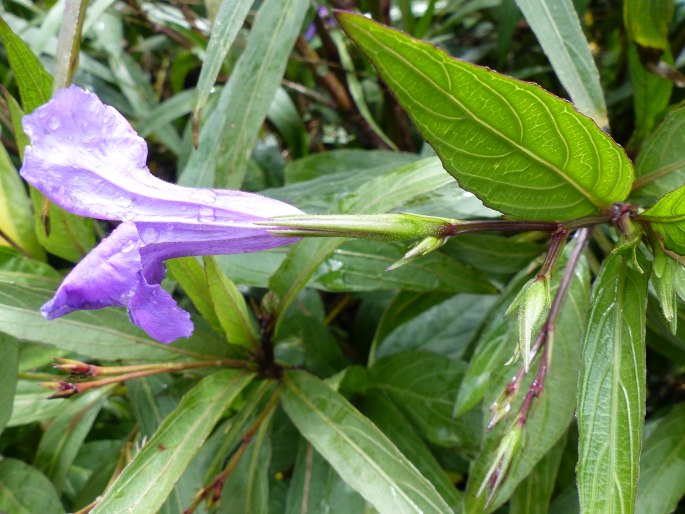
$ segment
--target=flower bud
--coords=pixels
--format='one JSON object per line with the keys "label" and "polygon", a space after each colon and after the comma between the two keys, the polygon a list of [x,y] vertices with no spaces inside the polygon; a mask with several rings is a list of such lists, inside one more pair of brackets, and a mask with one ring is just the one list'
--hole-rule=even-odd
{"label": "flower bud", "polygon": [[539,276],[532,279],[523,287],[506,312],[507,316],[518,310],[518,343],[513,361],[522,356],[524,369],[526,373],[534,356],[531,351],[533,339],[546,318],[551,304],[551,296],[548,276]]}
{"label": "flower bud", "polygon": [[518,423],[514,421],[502,438],[496,450],[494,459],[483,480],[477,493],[478,497],[488,488],[487,499],[488,503],[491,501],[507,474],[520,449],[523,430],[522,426]]}

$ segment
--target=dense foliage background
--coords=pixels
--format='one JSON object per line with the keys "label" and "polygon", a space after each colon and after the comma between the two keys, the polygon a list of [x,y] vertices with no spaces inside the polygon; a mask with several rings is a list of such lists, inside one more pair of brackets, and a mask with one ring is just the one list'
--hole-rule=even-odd
{"label": "dense foliage background", "polygon": [[[374,67],[337,24],[332,9],[357,10],[466,60],[530,82],[573,102],[624,147],[638,169],[631,205],[647,207],[685,181],[684,93],[685,1],[590,0],[340,0],[325,2],[293,0],[63,1],[7,0],[1,9],[0,97],[0,428],[0,512],[125,512],[453,512],[579,513],[579,489],[585,512],[685,512],[685,320],[681,302],[669,322],[663,317],[657,281],[646,292],[651,254],[640,246],[632,258],[647,270],[642,284],[625,293],[611,282],[615,243],[628,244],[612,224],[595,226],[557,321],[549,374],[526,419],[520,441],[512,439],[508,420],[488,430],[495,403],[521,363],[508,364],[519,339],[516,316],[503,317],[509,305],[543,262],[549,232],[460,234],[437,251],[387,272],[407,251],[407,243],[318,238],[261,253],[171,260],[165,286],[194,317],[194,336],[164,346],[130,325],[124,310],[89,311],[48,322],[38,314],[63,277],[114,225],[69,215],[20,182],[18,171],[27,141],[18,121],[70,81],[91,90],[122,113],[149,144],[148,166],[156,176],[188,186],[243,189],[286,201],[311,214],[405,211],[449,218],[499,220],[502,215],[456,185],[403,107],[402,80],[381,82]],[[646,390],[623,382],[635,369],[617,359],[615,368],[586,373],[577,423],[579,368],[592,369],[594,361],[582,352],[589,312],[625,312],[627,332],[640,333],[645,296],[649,296],[646,314]],[[644,435],[613,430],[641,415],[611,409],[591,381],[609,374],[620,392],[646,407]],[[579,430],[613,458],[587,472],[579,465]],[[99,384],[70,398],[46,399],[61,380]],[[68,359],[100,366],[101,377],[69,377],[81,365],[53,359]],[[441,106],[439,96],[427,88],[418,104]],[[590,287],[604,261],[603,290],[596,285],[590,310]],[[533,377],[530,373],[513,404],[515,413]],[[606,421],[587,422],[587,413],[610,413]],[[624,353],[641,343],[624,335]],[[571,242],[558,267],[561,271],[575,244]],[[496,470],[507,454],[514,463]],[[643,178],[663,169],[658,180]]]}

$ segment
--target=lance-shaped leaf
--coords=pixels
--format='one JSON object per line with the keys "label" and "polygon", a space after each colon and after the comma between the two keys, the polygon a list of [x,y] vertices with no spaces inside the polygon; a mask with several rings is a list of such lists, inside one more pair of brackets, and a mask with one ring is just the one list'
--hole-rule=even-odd
{"label": "lance-shaped leaf", "polygon": [[382,514],[412,513],[421,514],[438,513],[443,514],[451,511],[434,487],[375,425],[361,414],[341,396],[318,379],[304,372],[287,372],[284,378],[283,408],[302,434],[350,486],[358,492]]}
{"label": "lance-shaped leaf", "polygon": [[666,247],[680,255],[685,255],[685,186],[682,186],[677,189],[663,196],[654,206],[643,213],[640,218],[650,222],[652,227],[663,236],[664,243]]}
{"label": "lance-shaped leaf", "polygon": [[[582,365],[579,383],[578,423],[579,433],[579,454],[577,477],[581,513],[614,512],[634,512],[645,410],[645,316],[648,273],[640,273],[630,267],[628,258],[612,253],[604,262],[593,291],[589,323],[583,347]],[[646,270],[647,262],[640,262],[640,266]]]}
{"label": "lance-shaped leaf", "polygon": [[430,144],[434,147],[445,167],[459,182],[462,187],[474,193],[488,206],[510,215],[538,219],[564,220],[593,214],[627,197],[633,177],[632,167],[623,150],[592,121],[574,110],[572,105],[546,92],[536,85],[519,81],[453,58],[432,46],[357,15],[342,13],[337,16],[343,27],[368,56]]}
{"label": "lance-shaped leaf", "polygon": [[662,49],[668,48],[668,30],[670,22],[673,16],[675,4],[674,0],[625,0],[623,4],[624,12],[624,21],[629,37],[641,46]]}

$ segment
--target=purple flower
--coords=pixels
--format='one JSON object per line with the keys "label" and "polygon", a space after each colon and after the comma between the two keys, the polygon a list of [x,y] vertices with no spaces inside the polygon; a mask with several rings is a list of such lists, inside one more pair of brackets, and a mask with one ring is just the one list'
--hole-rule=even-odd
{"label": "purple flower", "polygon": [[295,241],[270,235],[267,228],[253,224],[276,216],[302,213],[296,207],[255,194],[229,190],[187,188],[168,183],[153,176],[146,166],[147,145],[115,109],[102,103],[96,95],[73,86],[58,92],[51,101],[23,119],[23,127],[32,144],[26,148],[21,176],[62,208],[80,215],[105,220],[123,220],[121,224],[80,262],[65,279],[54,296],[40,309],[45,318],[54,319],[76,310],[101,308],[109,306],[127,306],[131,321],[157,340],[169,342],[192,333],[193,325],[189,316],[160,285],[165,273],[164,261],[175,257],[255,252]]}

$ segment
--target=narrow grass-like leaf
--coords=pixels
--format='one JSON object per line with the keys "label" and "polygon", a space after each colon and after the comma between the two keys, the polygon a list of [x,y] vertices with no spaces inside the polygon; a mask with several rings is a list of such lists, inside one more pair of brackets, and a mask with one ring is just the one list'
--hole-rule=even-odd
{"label": "narrow grass-like leaf", "polygon": [[309,4],[307,0],[265,0],[261,5],[256,17],[245,48],[238,61],[228,82],[222,91],[217,105],[201,128],[198,149],[192,153],[180,179],[182,185],[238,188],[242,185],[253,146],[280,83],[293,46],[302,26]]}
{"label": "narrow grass-like leaf", "polygon": [[14,338],[4,333],[0,332],[0,390],[3,394],[0,398],[0,435],[11,418],[17,381],[18,365],[18,341]]}
{"label": "narrow grass-like leaf", "polygon": [[604,262],[594,286],[588,328],[583,346],[583,355],[579,386],[578,414],[579,450],[577,477],[581,514],[604,512],[634,512],[645,410],[645,317],[648,274],[648,263],[639,262],[645,273],[640,273],[631,268],[626,257],[612,253]]}
{"label": "narrow grass-like leaf", "polygon": [[427,514],[443,514],[451,510],[429,481],[418,472],[414,466],[374,424],[358,412],[349,402],[318,379],[305,372],[291,371],[284,375],[283,407],[290,418],[300,431],[348,484],[357,491],[382,514],[402,514],[406,513]]}
{"label": "narrow grass-like leaf", "polygon": [[632,165],[621,148],[589,119],[575,111],[571,105],[532,84],[519,81],[453,58],[432,46],[355,14],[339,13],[338,18],[343,27],[371,59],[382,76],[442,160],[445,167],[459,182],[462,187],[474,193],[488,206],[507,214],[528,218],[563,220],[594,214],[627,197],[633,177]]}
{"label": "narrow grass-like leaf", "polygon": [[64,514],[65,512],[57,493],[49,480],[35,468],[19,460],[11,458],[3,458],[0,462],[0,511],[15,514]]}
{"label": "narrow grass-like leaf", "polygon": [[91,391],[70,402],[51,423],[41,439],[36,452],[35,465],[49,477],[58,491],[63,490],[69,469],[92,426],[103,404],[107,394],[111,393],[111,388],[102,388]]}
{"label": "narrow grass-like leaf", "polygon": [[245,299],[232,281],[222,272],[213,258],[205,257],[204,259],[206,278],[210,296],[218,319],[229,342],[250,348],[254,348],[258,345],[255,326],[249,314]]}
{"label": "narrow grass-like leaf", "polygon": [[623,7],[625,25],[630,38],[641,46],[655,48],[663,50],[669,46],[668,33],[669,25],[674,13],[675,0],[624,0]]}
{"label": "narrow grass-like leaf", "polygon": [[66,0],[57,43],[56,58],[54,69],[54,82],[53,86],[55,90],[67,87],[71,84],[72,78],[77,69],[81,37],[81,32],[88,4],[88,0]]}
{"label": "narrow grass-like leaf", "polygon": [[645,514],[675,512],[678,503],[685,494],[685,431],[685,403],[680,403],[662,419],[658,420],[656,427],[645,440],[640,467],[640,475],[638,483],[636,509],[636,514]]}
{"label": "narrow grass-like leaf", "polygon": [[517,0],[517,3],[551,63],[556,74],[578,110],[595,121],[602,129],[608,126],[607,110],[597,68],[591,53],[572,0],[557,0],[550,2],[543,0]]}
{"label": "narrow grass-like leaf", "polygon": [[226,370],[217,372],[205,378],[184,396],[178,406],[166,419],[142,449],[122,472],[92,512],[96,514],[119,514],[123,512],[156,512],[162,504],[185,469],[195,455],[225,411],[235,400],[240,393],[253,379],[255,375],[233,370]]}
{"label": "narrow grass-like leaf", "polygon": [[3,234],[11,240],[11,245],[19,248],[24,253],[36,259],[45,260],[45,253],[38,243],[33,227],[33,215],[30,201],[23,184],[4,146],[0,145],[0,227],[2,231],[0,235],[0,245],[10,245],[10,241],[5,241]]}
{"label": "narrow grass-like leaf", "polygon": [[682,186],[677,189],[663,196],[656,204],[641,215],[642,218],[650,222],[651,226],[663,236],[665,246],[680,255],[685,257],[685,186]]}
{"label": "narrow grass-like leaf", "polygon": [[685,180],[685,108],[681,107],[670,112],[647,140],[642,147],[636,161],[636,179],[634,183],[634,188],[639,196],[645,196],[650,199],[655,200],[681,186]]}
{"label": "narrow grass-like leaf", "polygon": [[202,67],[195,92],[195,101],[193,118],[199,123],[200,115],[208,100],[225,59],[249,11],[253,1],[247,0],[223,0],[213,21],[211,33],[207,49],[205,61]]}

